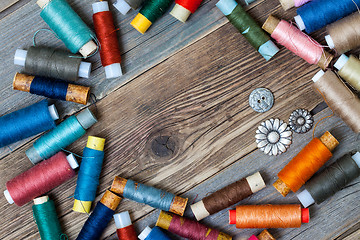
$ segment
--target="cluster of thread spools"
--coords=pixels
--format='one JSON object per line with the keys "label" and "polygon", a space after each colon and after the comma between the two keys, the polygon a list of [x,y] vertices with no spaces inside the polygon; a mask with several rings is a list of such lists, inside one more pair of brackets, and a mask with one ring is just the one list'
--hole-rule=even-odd
{"label": "cluster of thread spools", "polygon": [[[79,240],[99,239],[109,222],[114,218],[119,240],[147,240],[170,239],[166,231],[194,240],[224,240],[233,238],[227,234],[203,225],[199,221],[239,202],[264,188],[265,182],[259,172],[239,180],[191,205],[191,209],[196,221],[183,216],[189,200],[165,191],[120,177],[115,177],[110,189],[105,192],[101,199],[91,211],[95,198],[104,157],[105,138],[89,136],[81,160],[74,197],[73,211],[90,214],[78,236]],[[295,20],[298,26],[270,15],[262,28],[253,19],[235,0],[220,0],[216,5],[249,42],[266,60],[270,60],[279,50],[270,37],[311,64],[316,64],[323,69],[312,78],[315,87],[335,114],[339,116],[356,133],[360,133],[360,101],[354,92],[360,89],[360,60],[353,55],[347,56],[343,53],[360,46],[360,30],[356,27],[360,21],[360,13],[357,12],[360,0],[280,0],[284,8],[299,7]],[[16,72],[12,88],[55,99],[69,101],[87,105],[91,88],[72,83],[80,78],[89,78],[92,64],[82,60],[99,52],[107,79],[122,76],[121,57],[116,28],[107,1],[92,4],[95,34],[71,8],[65,0],[40,0],[36,2],[41,8],[41,16],[58,38],[62,40],[71,53],[57,49],[32,46],[26,50],[18,49],[15,54],[14,63],[23,66],[25,74]],[[56,213],[54,201],[43,195],[76,175],[75,169],[79,167],[75,156],[64,149],[84,135],[89,128],[98,121],[90,110],[86,109],[75,116],[70,116],[59,124],[54,123],[59,117],[55,106],[44,100],[0,118],[0,148],[46,131],[27,151],[26,155],[34,166],[6,183],[4,194],[8,202],[21,206],[33,200],[33,214],[42,239],[65,239],[66,235],[61,229]],[[278,174],[279,179],[272,185],[285,197],[290,191],[296,192],[304,186],[303,190],[297,195],[303,207],[299,204],[275,205],[238,205],[235,210],[229,210],[229,224],[235,224],[237,228],[294,228],[310,221],[309,206],[314,203],[319,204],[339,191],[351,181],[360,175],[360,152],[352,152],[342,157],[314,177],[315,173],[332,157],[332,153],[339,143],[331,133],[326,132],[319,138],[315,138],[288,163]],[[131,9],[142,8],[130,25],[144,34],[150,26],[165,13],[172,4],[172,0],[120,0],[113,5],[124,15]],[[147,227],[140,234],[136,233],[128,211],[115,214],[122,197],[162,210],[154,228]],[[171,15],[183,22],[200,6],[202,0],[176,0]],[[334,64],[337,72],[327,70],[334,57],[324,47],[301,30],[311,33],[329,24],[326,38],[327,45],[341,55]],[[250,236],[252,240],[275,239],[265,230],[257,236]]]}

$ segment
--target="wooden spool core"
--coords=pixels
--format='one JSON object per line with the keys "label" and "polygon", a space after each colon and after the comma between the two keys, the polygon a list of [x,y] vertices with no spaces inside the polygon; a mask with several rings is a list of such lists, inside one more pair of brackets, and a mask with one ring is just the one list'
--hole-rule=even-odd
{"label": "wooden spool core", "polygon": [[122,199],[121,197],[120,197],[108,190],[106,190],[106,191],[100,201],[100,202],[106,206],[110,209],[114,211],[115,211],[119,204]]}
{"label": "wooden spool core", "polygon": [[30,92],[30,87],[32,82],[34,78],[34,76],[26,75],[27,74],[16,73],[13,80],[13,89],[16,90],[27,92]]}
{"label": "wooden spool core", "polygon": [[276,240],[266,229],[260,233],[257,237],[259,240]]}
{"label": "wooden spool core", "polygon": [[123,195],[124,191],[127,181],[127,179],[126,179],[118,176],[117,175],[114,179],[110,190],[115,193],[121,195]]}

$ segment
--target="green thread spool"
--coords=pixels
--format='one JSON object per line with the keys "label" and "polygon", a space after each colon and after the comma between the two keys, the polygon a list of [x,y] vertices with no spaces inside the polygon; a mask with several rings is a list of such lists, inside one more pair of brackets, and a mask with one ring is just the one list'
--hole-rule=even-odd
{"label": "green thread spool", "polygon": [[91,30],[82,20],[79,16],[71,7],[65,0],[38,0],[37,3],[42,9],[40,15],[43,19],[55,33],[64,43],[69,50],[73,53],[80,52],[84,57],[88,57],[95,52],[97,48],[96,44],[92,41],[95,35]]}
{"label": "green thread spool", "polygon": [[248,41],[261,55],[267,60],[271,59],[279,50],[275,44],[271,41],[269,36],[255,21],[235,0],[220,0],[216,5],[224,14],[228,19],[238,30]]}
{"label": "green thread spool", "polygon": [[338,69],[338,74],[355,89],[360,92],[360,60],[351,54],[349,58],[344,54],[343,53],[334,65],[335,68]]}
{"label": "green thread spool", "polygon": [[57,217],[54,201],[50,200],[48,196],[45,196],[34,199],[34,204],[32,208],[33,210],[33,216],[36,223],[42,240],[57,240],[55,239],[63,240],[68,239],[66,235],[62,233],[60,224]]}

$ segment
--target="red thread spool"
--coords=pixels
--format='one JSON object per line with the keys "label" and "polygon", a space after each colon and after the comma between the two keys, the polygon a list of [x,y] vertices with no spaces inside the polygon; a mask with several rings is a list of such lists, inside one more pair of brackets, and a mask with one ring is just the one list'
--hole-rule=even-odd
{"label": "red thread spool", "polygon": [[14,201],[16,205],[21,206],[39,196],[44,194],[49,191],[65,182],[75,176],[75,173],[74,169],[78,167],[77,163],[75,159],[72,155],[66,156],[64,152],[60,152],[46,160],[45,160],[19,175],[6,183],[7,190],[4,191],[5,196],[11,205]]}
{"label": "red thread spool", "polygon": [[118,240],[136,240],[138,239],[133,225],[132,224],[130,216],[128,211],[113,215],[117,229]]}
{"label": "red thread spool", "polygon": [[106,78],[113,78],[118,77],[122,75],[121,66],[121,55],[118,41],[113,19],[111,12],[109,10],[108,1],[103,1],[92,4],[94,14],[93,16],[94,26],[97,37],[100,44],[100,54],[102,65],[105,69]]}
{"label": "red thread spool", "polygon": [[190,14],[195,12],[201,4],[202,0],[176,0],[175,2],[176,4],[170,13],[173,16],[182,22],[186,22],[187,18],[191,15]]}

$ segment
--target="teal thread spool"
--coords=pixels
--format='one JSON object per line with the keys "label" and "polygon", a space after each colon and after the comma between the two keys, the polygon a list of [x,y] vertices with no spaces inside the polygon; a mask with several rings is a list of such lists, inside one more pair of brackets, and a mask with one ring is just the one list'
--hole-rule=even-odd
{"label": "teal thread spool", "polygon": [[69,50],[73,53],[80,52],[85,58],[89,56],[95,52],[97,48],[96,44],[92,40],[95,35],[91,30],[82,20],[79,16],[70,6],[65,0],[38,0],[37,3],[42,10],[40,15],[43,19],[55,33],[64,43]]}
{"label": "teal thread spool", "polygon": [[76,116],[72,116],[67,119],[61,123],[54,129],[36,140],[32,147],[25,152],[27,156],[33,164],[35,164],[45,159],[47,159],[74,142],[78,139],[85,134],[86,130],[87,129],[97,122],[97,120],[89,109],[87,109]]}
{"label": "teal thread spool", "polygon": [[279,50],[277,46],[271,41],[268,35],[242,7],[234,0],[220,0],[216,5],[224,14],[228,19],[239,31],[248,41],[267,61],[273,57]]}
{"label": "teal thread spool", "polygon": [[66,235],[62,233],[60,224],[57,217],[54,201],[50,200],[48,196],[45,196],[34,199],[34,204],[32,208],[33,210],[33,216],[36,223],[38,227],[40,235],[42,240],[57,240],[55,239],[63,240],[68,239]]}

